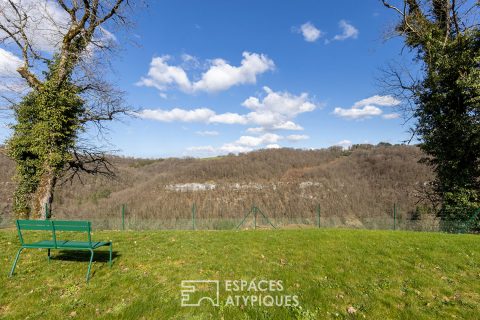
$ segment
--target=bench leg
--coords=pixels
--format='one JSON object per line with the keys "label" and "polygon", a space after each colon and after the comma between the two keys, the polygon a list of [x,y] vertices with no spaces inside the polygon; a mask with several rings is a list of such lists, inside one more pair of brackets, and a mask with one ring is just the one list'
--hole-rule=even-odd
{"label": "bench leg", "polygon": [[19,249],[16,255],[11,271],[9,276],[12,277],[17,263],[21,252],[24,248],[23,247]]}
{"label": "bench leg", "polygon": [[48,254],[47,252],[48,256],[48,262],[50,262],[50,250],[52,249],[48,249]]}
{"label": "bench leg", "polygon": [[109,256],[109,264],[111,268],[112,266],[112,243],[110,243]]}
{"label": "bench leg", "polygon": [[90,250],[91,254],[90,261],[89,263],[86,279],[87,284],[89,280],[89,277],[91,269],[91,265],[93,260],[94,252],[93,250]]}

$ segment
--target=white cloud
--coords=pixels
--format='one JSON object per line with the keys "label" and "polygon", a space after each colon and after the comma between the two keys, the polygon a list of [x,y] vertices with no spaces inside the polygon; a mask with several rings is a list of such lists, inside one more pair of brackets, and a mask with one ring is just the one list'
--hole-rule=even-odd
{"label": "white cloud", "polygon": [[[255,148],[278,146],[279,141],[285,139],[292,141],[297,141],[310,138],[305,135],[290,135],[286,137],[270,132],[276,130],[304,130],[301,126],[293,122],[296,116],[303,113],[313,111],[319,106],[311,101],[307,93],[303,93],[296,95],[286,92],[276,92],[267,87],[264,87],[265,94],[260,97],[250,97],[241,104],[251,111],[245,114],[231,113],[230,112],[218,114],[210,108],[200,108],[189,110],[177,108],[170,110],[158,110],[146,109],[135,114],[142,118],[155,120],[165,122],[177,121],[182,122],[201,122],[207,124],[213,124],[217,123],[226,124],[256,125],[256,127],[247,128],[247,132],[255,135],[245,135],[230,143],[226,143],[219,147],[207,146],[196,146],[188,148],[188,151],[213,154],[234,153],[251,151]],[[204,131],[200,134],[207,135]]]}
{"label": "white cloud", "polygon": [[[69,15],[56,1],[46,0],[15,0],[11,1],[20,9],[20,14],[27,14],[29,18],[25,20],[24,30],[30,44],[35,51],[50,53],[54,53],[59,48],[64,36],[68,31],[71,20]],[[0,21],[7,26],[15,23],[18,19],[17,13],[7,0],[0,0],[0,11],[4,15],[0,16]],[[93,40],[96,44],[106,45],[116,41],[115,35],[104,28],[100,27],[96,31]],[[87,57],[93,53],[96,46],[90,43],[85,51]],[[0,39],[6,34],[0,30]],[[7,44],[12,41],[8,39]]]}
{"label": "white cloud", "polygon": [[[83,57],[86,61],[90,61],[94,58],[95,54],[99,48],[113,47],[117,43],[117,39],[115,35],[104,28],[99,26],[96,31],[93,39],[87,46],[83,53]],[[52,52],[56,49],[55,48],[51,48]]]}
{"label": "white cloud", "polygon": [[252,148],[238,145],[234,144],[224,144],[224,145],[217,149],[215,150],[218,152],[223,153],[221,154],[228,153],[237,153],[248,152],[253,150]]}
{"label": "white cloud", "polygon": [[[0,83],[0,92],[5,93],[13,94],[20,93],[23,91],[27,89],[27,87],[22,83],[16,83],[12,81],[8,82],[5,81],[4,83]],[[4,81],[2,78],[0,81]],[[4,99],[4,97],[1,98]],[[1,105],[0,108],[1,110]]]}
{"label": "white cloud", "polygon": [[192,147],[188,147],[187,150],[190,151],[204,153],[213,153],[217,150],[212,146],[196,146]]}
{"label": "white cloud", "polygon": [[355,119],[366,118],[374,116],[378,116],[382,114],[382,110],[380,108],[373,106],[366,106],[362,108],[354,108],[346,109],[340,108],[338,107],[334,109],[334,114],[338,115],[338,116],[346,118]]}
{"label": "white cloud", "polygon": [[209,121],[211,123],[235,124],[247,124],[248,121],[245,116],[234,113],[225,113],[223,114],[215,115],[210,118]]}
{"label": "white cloud", "polygon": [[220,147],[217,148],[210,145],[204,146],[199,146],[189,147],[188,146],[187,151],[193,152],[198,154],[211,155],[225,154],[234,153],[239,153],[252,151],[254,149],[247,147],[241,146],[230,143],[229,144],[225,144]]}
{"label": "white cloud", "polygon": [[[30,43],[35,50],[52,53],[58,46],[63,36],[68,30],[69,15],[60,7],[56,1],[38,0],[15,0],[12,2],[21,8],[21,13],[28,13],[30,19],[27,19],[24,27],[26,36],[31,40]],[[4,15],[0,19],[3,24],[10,25],[9,19],[12,23],[18,20],[17,14],[10,4],[5,0],[0,0],[0,10]],[[0,38],[5,34],[0,30]]]}
{"label": "white cloud", "polygon": [[339,26],[342,30],[342,34],[335,35],[333,39],[334,40],[342,41],[351,38],[355,39],[358,37],[359,31],[355,27],[344,20],[340,20],[339,25]]}
{"label": "white cloud", "polygon": [[248,122],[247,116],[234,113],[229,113],[217,114],[212,110],[208,108],[199,108],[191,110],[176,108],[169,110],[155,109],[145,109],[133,114],[144,119],[149,119],[164,122],[201,122],[209,124],[209,123],[232,124],[247,124]]}
{"label": "white cloud", "polygon": [[246,125],[251,124],[261,126],[258,128],[249,128],[251,133],[258,133],[271,130],[303,130],[303,128],[292,121],[299,114],[315,110],[318,106],[309,100],[308,94],[304,93],[296,95],[286,92],[275,92],[267,87],[263,87],[267,94],[261,99],[254,97],[250,97],[244,101],[242,105],[254,111],[245,114],[231,113],[230,112],[219,114],[208,108],[199,108],[191,110],[177,108],[170,110],[154,109],[144,109],[135,115],[145,119],[150,119],[165,122],[179,121],[180,122],[201,122],[206,123],[235,124]]}
{"label": "white cloud", "polygon": [[254,128],[249,128],[245,131],[249,133],[256,134],[262,133],[266,130],[262,127],[252,127]]}
{"label": "white cloud", "polygon": [[[379,107],[390,107],[399,105],[401,102],[390,95],[384,96],[375,95],[371,97],[355,102],[351,108],[347,109],[341,108],[339,107],[335,108],[333,113],[338,116],[350,119],[361,119],[373,117],[383,115],[383,110]],[[388,115],[384,115],[383,118],[388,119],[393,119],[397,114],[390,114]]]}
{"label": "white cloud", "polygon": [[197,135],[204,136],[218,136],[219,134],[219,132],[217,131],[199,131],[195,132]]}
{"label": "white cloud", "polygon": [[172,122],[176,121],[187,122],[208,122],[210,118],[214,116],[215,112],[207,108],[200,108],[192,110],[187,110],[177,108],[167,111],[159,109],[155,110],[147,109],[143,110],[139,113],[135,114],[142,118],[155,120],[163,122]]}
{"label": "white cloud", "polygon": [[16,56],[12,53],[8,51],[1,48],[0,49],[0,76],[8,76],[6,77],[18,76],[17,69],[18,68],[23,64],[21,59]]}
{"label": "white cloud", "polygon": [[225,90],[235,85],[244,84],[255,84],[257,74],[261,74],[267,71],[274,69],[274,62],[267,57],[266,55],[246,52],[243,52],[243,59],[241,62],[241,66],[237,67],[232,66],[222,59],[215,59],[213,62],[211,67],[202,76],[201,80],[193,84],[194,91],[203,91],[212,92]]}
{"label": "white cloud", "polygon": [[28,89],[24,80],[20,76],[16,70],[23,64],[22,60],[9,51],[0,48],[0,92],[8,94],[19,94]]}
{"label": "white cloud", "polygon": [[137,84],[150,87],[154,87],[161,91],[165,90],[170,86],[175,86],[179,87],[182,91],[191,91],[191,84],[189,79],[186,73],[182,67],[168,65],[168,59],[169,61],[171,56],[165,55],[160,57],[154,57],[151,62],[147,77],[141,79]]}
{"label": "white cloud", "polygon": [[238,145],[250,147],[256,147],[262,145],[275,143],[282,139],[283,137],[279,135],[270,133],[267,133],[263,135],[258,137],[252,136],[241,136],[238,140],[233,143],[236,145]]}
{"label": "white cloud", "polygon": [[268,144],[270,145],[266,145],[265,148],[268,149],[277,149],[281,148],[281,146],[277,144]]}
{"label": "white cloud", "polygon": [[[274,69],[275,65],[273,61],[263,54],[243,52],[243,57],[240,66],[233,66],[222,59],[215,59],[211,61],[208,70],[203,73],[198,81],[192,82],[182,66],[174,66],[168,64],[169,56],[153,57],[147,76],[142,78],[137,84],[143,86],[154,87],[161,91],[176,87],[187,93],[192,93],[201,91],[208,92],[216,92],[226,90],[233,86],[244,84],[255,84],[258,75]],[[183,55],[183,61],[192,61],[192,56]]]}
{"label": "white cloud", "polygon": [[182,66],[186,69],[192,69],[199,68],[201,64],[198,58],[192,55],[188,54],[183,54],[182,53],[181,58],[183,62]]}
{"label": "white cloud", "polygon": [[[49,57],[58,50],[64,36],[67,32],[69,28],[71,19],[68,13],[64,11],[56,1],[46,0],[0,0],[0,22],[8,28],[14,29],[14,24],[18,24],[18,14],[12,6],[12,2],[19,10],[19,14],[29,16],[23,22],[23,29],[32,49],[39,55]],[[11,52],[0,47],[0,92],[13,95],[9,98],[15,99],[29,91],[29,88],[26,83],[15,70],[24,63],[14,54],[20,55],[19,50],[12,39],[7,39],[7,35],[4,31],[0,30],[0,39],[4,38],[3,47],[15,50]],[[105,45],[116,41],[116,37],[112,33],[101,27],[96,32],[93,39],[95,43]],[[90,59],[98,48],[93,44],[89,44],[81,58]],[[37,67],[33,61],[34,59],[30,59],[32,64]]]}
{"label": "white cloud", "polygon": [[261,101],[255,97],[250,97],[244,101],[242,105],[258,112],[265,110],[291,117],[301,113],[307,112],[315,110],[316,105],[309,101],[308,95],[307,93],[303,93],[298,96],[293,95],[287,92],[276,92],[267,87],[263,87],[264,91],[268,94]]}
{"label": "white cloud", "polygon": [[400,114],[396,113],[389,113],[391,114],[386,114],[382,116],[383,118],[388,120],[392,119],[396,119],[400,117]]}
{"label": "white cloud", "polygon": [[304,128],[297,124],[291,121],[285,121],[280,124],[276,125],[273,126],[272,129],[277,130],[285,130],[300,131],[304,130]]}
{"label": "white cloud", "polygon": [[189,54],[182,54],[181,57],[184,62],[194,61],[198,61],[197,58]]}
{"label": "white cloud", "polygon": [[246,131],[249,133],[256,134],[263,133],[268,130],[285,130],[296,131],[300,131],[304,130],[304,128],[297,124],[291,121],[285,121],[280,124],[272,126],[271,128],[259,127],[255,127],[249,128],[248,127]]}
{"label": "white cloud", "polygon": [[303,36],[305,41],[310,42],[314,42],[323,35],[323,32],[314,26],[311,22],[307,22],[302,25],[298,31],[301,32]]}
{"label": "white cloud", "polygon": [[155,109],[145,109],[133,114],[144,119],[149,119],[164,122],[200,122],[209,124],[210,123],[233,124],[247,124],[248,121],[245,115],[241,115],[234,113],[229,113],[217,114],[212,110],[208,108],[199,108],[191,110],[177,108],[169,110]]}
{"label": "white cloud", "polygon": [[352,145],[352,141],[348,140],[345,139],[340,141],[335,144],[336,146],[340,146],[344,149],[346,149]]}
{"label": "white cloud", "polygon": [[242,136],[237,140],[231,143],[226,143],[219,147],[207,146],[202,146],[190,147],[186,150],[198,153],[209,154],[222,154],[233,153],[248,152],[254,150],[254,148],[262,147],[269,148],[281,148],[276,142],[284,138],[282,136],[274,134],[268,133],[258,137],[250,136]]}
{"label": "white cloud", "polygon": [[354,104],[354,107],[360,107],[369,105],[388,106],[395,106],[400,104],[401,102],[393,97],[389,95],[383,96],[377,95],[373,96],[359,101]]}
{"label": "white cloud", "polygon": [[292,121],[299,114],[312,111],[316,109],[317,105],[311,101],[307,93],[303,93],[299,95],[294,95],[287,92],[276,92],[267,87],[263,87],[266,94],[261,100],[256,97],[250,97],[243,102],[242,105],[252,110],[247,116],[250,121],[248,122],[261,125],[266,130],[278,130],[282,129],[287,130],[299,130],[304,129]]}
{"label": "white cloud", "polygon": [[307,135],[290,135],[286,137],[287,140],[292,141],[297,141],[309,139],[309,136]]}

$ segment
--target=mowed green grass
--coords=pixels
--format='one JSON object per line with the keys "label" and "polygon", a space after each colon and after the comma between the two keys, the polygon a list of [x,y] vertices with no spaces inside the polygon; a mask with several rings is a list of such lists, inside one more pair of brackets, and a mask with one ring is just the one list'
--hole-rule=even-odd
{"label": "mowed green grass", "polygon": [[[7,276],[19,244],[15,230],[0,231],[0,271],[0,318],[35,319],[243,319],[438,319],[446,318],[478,319],[480,312],[480,236],[451,234],[381,231],[317,229],[299,230],[214,231],[157,231],[139,232],[127,231],[93,232],[94,240],[113,240],[116,255],[113,267],[109,268],[103,255],[93,265],[93,274],[89,284],[84,283],[88,256],[81,254],[66,255],[54,250],[55,259],[48,263],[45,250],[30,249],[23,251],[14,278]],[[282,280],[284,287],[282,294],[299,296],[300,307],[281,307],[221,306],[181,307],[181,281],[193,279],[230,280]],[[353,314],[347,312],[348,307],[356,308]],[[221,300],[226,299],[226,293],[221,291]]]}

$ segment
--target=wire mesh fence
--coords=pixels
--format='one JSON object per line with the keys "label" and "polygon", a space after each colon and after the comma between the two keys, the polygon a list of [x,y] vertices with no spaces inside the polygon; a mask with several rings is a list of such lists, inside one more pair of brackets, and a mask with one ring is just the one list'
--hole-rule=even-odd
{"label": "wire mesh fence", "polygon": [[[233,204],[229,204],[209,201],[172,203],[163,207],[153,208],[140,212],[127,204],[122,204],[108,209],[68,212],[59,210],[51,212],[51,218],[61,220],[90,220],[94,228],[98,230],[227,230],[297,228],[339,228],[385,230],[399,230],[462,233],[478,233],[480,224],[480,209],[458,208],[454,209],[450,208],[450,212],[430,213],[417,209],[404,209],[401,205],[395,204],[376,212],[354,212],[346,213],[339,210],[326,210],[319,204],[310,204],[307,210],[301,211],[286,207],[274,209],[268,206],[238,202]],[[14,219],[0,216],[0,227],[14,227]],[[463,219],[454,219],[458,216]]]}

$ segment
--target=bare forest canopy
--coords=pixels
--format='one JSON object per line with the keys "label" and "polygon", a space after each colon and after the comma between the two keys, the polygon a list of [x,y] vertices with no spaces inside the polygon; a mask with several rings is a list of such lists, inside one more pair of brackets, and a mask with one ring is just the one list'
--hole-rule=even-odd
{"label": "bare forest canopy", "polygon": [[[119,217],[121,205],[126,203],[129,215],[140,218],[157,219],[189,218],[193,202],[201,208],[199,216],[214,218],[240,217],[254,203],[269,215],[290,217],[301,216],[314,210],[320,203],[323,215],[346,217],[385,217],[390,215],[393,203],[397,203],[401,214],[406,218],[413,213],[418,205],[417,196],[424,185],[434,177],[430,168],[417,162],[424,156],[417,146],[378,144],[380,145],[356,145],[347,151],[337,147],[315,150],[277,149],[256,151],[244,154],[201,159],[188,158],[150,159],[140,159],[111,156],[111,160],[116,166],[117,179],[113,180],[100,176],[81,176],[82,181],[64,182],[59,185],[52,206],[53,218],[68,217]],[[14,163],[0,151],[0,216],[5,221],[11,214],[11,206],[14,189]]]}

